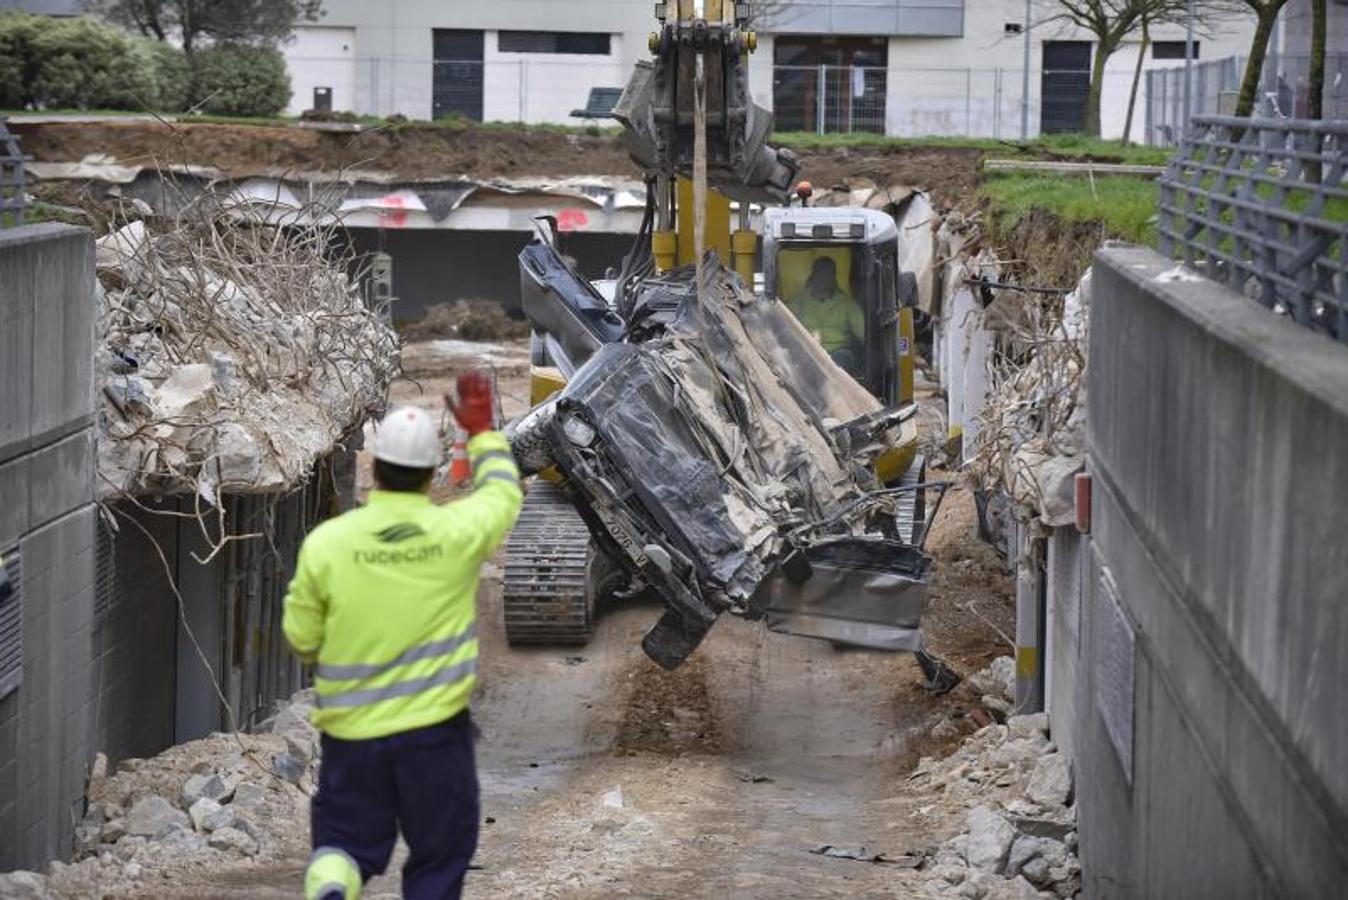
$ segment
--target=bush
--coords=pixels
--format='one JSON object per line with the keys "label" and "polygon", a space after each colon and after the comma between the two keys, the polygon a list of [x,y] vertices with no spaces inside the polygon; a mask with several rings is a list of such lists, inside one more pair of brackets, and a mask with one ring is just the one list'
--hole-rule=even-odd
{"label": "bush", "polygon": [[90,109],[151,109],[157,102],[157,87],[153,68],[143,65],[143,55],[138,59],[133,38],[119,29],[85,18],[53,19],[38,27],[30,42],[31,89],[33,101],[44,107]]}
{"label": "bush", "polygon": [[181,112],[188,108],[191,92],[191,71],[186,54],[180,49],[166,43],[146,38],[137,38],[137,53],[143,57],[153,73],[156,86],[156,110],[168,112]]}
{"label": "bush", "polygon": [[0,108],[56,108],[144,110],[179,110],[186,104],[188,72],[183,51],[154,41],[132,36],[118,28],[87,18],[59,19],[22,13],[0,13]]}
{"label": "bush", "polygon": [[30,43],[41,18],[18,12],[2,12],[0,16],[0,108],[11,109],[23,108],[30,102],[29,89],[31,75],[27,70],[31,58]]}
{"label": "bush", "polygon": [[265,48],[225,45],[199,50],[192,55],[192,93],[194,104],[206,113],[215,115],[261,117],[277,115],[287,106],[291,95],[290,80],[282,54],[274,48]]}

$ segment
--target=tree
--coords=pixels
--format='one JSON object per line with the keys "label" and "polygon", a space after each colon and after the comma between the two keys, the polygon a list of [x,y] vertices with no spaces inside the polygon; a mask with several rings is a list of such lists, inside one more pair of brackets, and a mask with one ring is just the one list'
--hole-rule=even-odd
{"label": "tree", "polygon": [[1266,58],[1269,41],[1278,16],[1289,0],[1240,0],[1256,15],[1256,26],[1246,68],[1241,85],[1235,114],[1240,117],[1249,117],[1253,111]]}
{"label": "tree", "polygon": [[1325,65],[1327,22],[1327,0],[1311,0],[1312,16],[1312,28],[1309,73],[1309,89],[1307,119],[1318,120],[1323,118],[1323,99],[1325,75]]}
{"label": "tree", "polygon": [[1088,135],[1099,136],[1101,132],[1100,112],[1106,63],[1130,35],[1146,21],[1153,25],[1163,21],[1173,21],[1185,8],[1185,0],[1049,0],[1052,10],[1044,21],[1066,21],[1091,33],[1095,38],[1095,48],[1087,104],[1083,115],[1082,130]]}
{"label": "tree", "polygon": [[1134,116],[1136,101],[1146,56],[1150,46],[1149,19],[1144,15],[1141,21],[1141,42],[1139,48],[1138,56],[1131,84],[1123,132],[1121,141],[1126,146],[1130,143],[1132,123]]}
{"label": "tree", "polygon": [[205,40],[215,43],[255,46],[274,46],[288,37],[298,22],[317,20],[321,14],[321,0],[93,0],[93,8],[110,19],[160,41],[166,41],[175,36],[180,39],[184,50],[190,54]]}

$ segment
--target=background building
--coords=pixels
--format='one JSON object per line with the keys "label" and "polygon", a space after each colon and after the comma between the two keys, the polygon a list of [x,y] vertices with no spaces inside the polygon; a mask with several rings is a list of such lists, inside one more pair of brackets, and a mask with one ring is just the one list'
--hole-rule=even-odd
{"label": "background building", "polygon": [[[622,86],[636,61],[646,56],[647,37],[655,25],[650,4],[508,0],[487,4],[458,0],[396,0],[376,5],[347,0],[327,0],[322,23],[300,27],[286,49],[293,80],[292,115],[331,102],[331,109],[424,119],[456,115],[475,120],[577,124],[570,111],[584,106],[591,88]],[[973,7],[962,0],[878,0],[865,4],[828,1],[765,3],[759,24],[760,46],[752,61],[755,100],[775,110],[781,131],[869,131],[897,136],[956,135],[1015,138],[1021,133],[1025,7],[1023,0],[988,0]],[[1075,130],[1086,98],[1094,49],[1091,35],[1062,22],[1048,21],[1055,4],[1036,0],[1032,17],[1028,132]],[[1101,104],[1104,136],[1120,136],[1141,35],[1110,57]],[[1197,55],[1201,61],[1247,52],[1253,20],[1236,15],[1199,29]],[[1156,26],[1144,69],[1184,65],[1183,27]],[[1140,97],[1132,134],[1142,135],[1145,105]]]}

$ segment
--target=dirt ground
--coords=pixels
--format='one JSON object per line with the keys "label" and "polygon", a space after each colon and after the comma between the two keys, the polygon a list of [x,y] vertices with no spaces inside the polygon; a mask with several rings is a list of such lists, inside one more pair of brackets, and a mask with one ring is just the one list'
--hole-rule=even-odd
{"label": "dirt ground", "polygon": [[[627,604],[604,612],[592,642],[584,648],[510,648],[502,631],[499,573],[489,565],[479,595],[482,670],[473,712],[484,734],[478,746],[484,821],[469,897],[815,897],[908,896],[920,876],[899,866],[830,858],[810,852],[822,845],[861,846],[890,858],[930,850],[960,827],[960,814],[907,787],[906,779],[921,756],[941,756],[974,729],[978,698],[964,685],[942,698],[926,694],[912,656],[837,649],[826,643],[768,633],[763,626],[724,615],[688,664],[669,674],[643,656],[639,639],[660,613],[655,605]],[[998,556],[974,537],[974,506],[968,492],[956,487],[943,506],[929,542],[938,569],[927,626],[931,647],[965,674],[1012,650],[997,633],[1012,628],[1011,587]],[[393,400],[440,408],[439,397],[463,368],[485,365],[495,371],[507,416],[527,404],[528,353],[524,341],[489,344],[433,340],[404,348],[405,378],[393,387]],[[222,871],[191,869],[132,897],[294,897],[306,859],[304,806],[295,803],[292,827],[271,823],[272,833],[285,833],[278,856],[267,862],[240,862]],[[396,897],[401,848],[388,875],[370,884],[366,897]]]}
{"label": "dirt ground", "polygon": [[[617,136],[597,136],[485,128],[444,127],[377,129],[355,134],[322,132],[294,127],[147,122],[11,124],[22,139],[23,150],[39,161],[78,161],[91,154],[109,155],[126,166],[184,163],[215,167],[237,178],[274,170],[327,171],[355,168],[397,173],[409,179],[461,176],[481,178],[527,175],[612,175],[640,177]],[[924,187],[944,205],[956,205],[976,187],[981,154],[977,149],[892,147],[882,148],[841,148],[802,152],[802,176],[821,188],[839,185],[852,178],[870,178],[881,184],[903,184]]]}

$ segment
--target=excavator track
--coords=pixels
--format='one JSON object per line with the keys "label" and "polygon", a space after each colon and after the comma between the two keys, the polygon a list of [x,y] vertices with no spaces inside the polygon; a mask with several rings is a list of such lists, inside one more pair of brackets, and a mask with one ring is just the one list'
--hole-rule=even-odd
{"label": "excavator track", "polygon": [[540,478],[532,482],[516,525],[506,544],[503,581],[503,606],[506,637],[510,644],[586,644],[593,633],[594,598],[589,571],[595,554],[587,525],[557,486]]}

